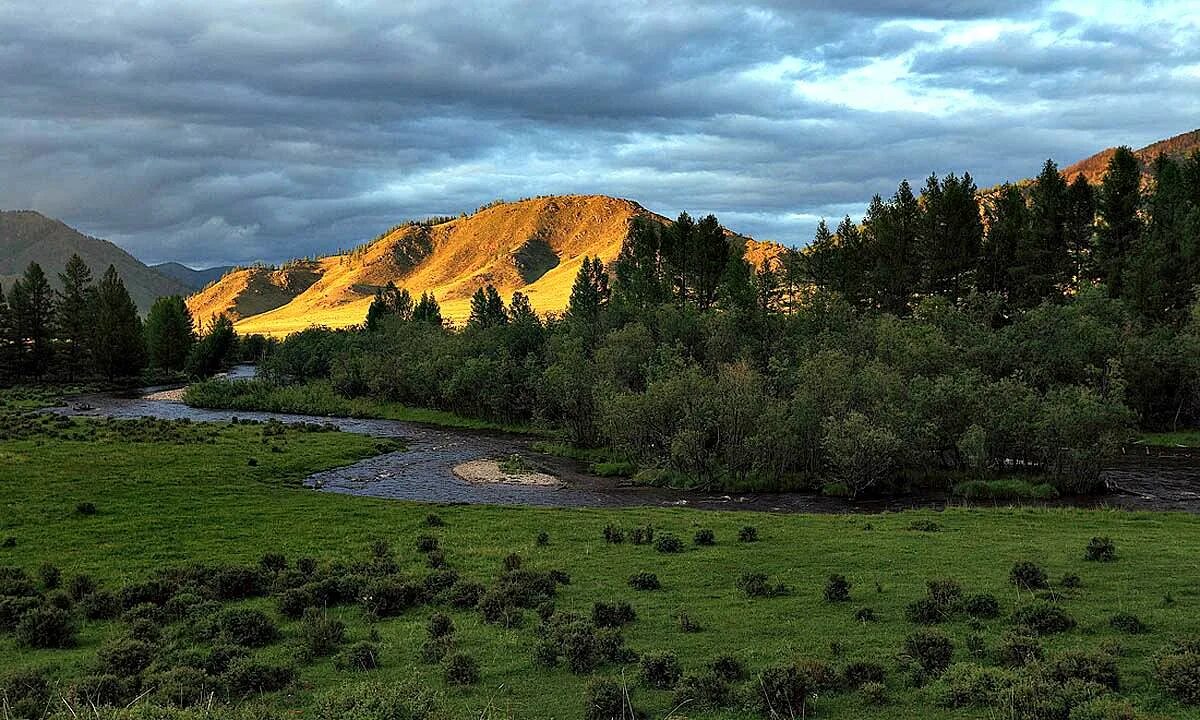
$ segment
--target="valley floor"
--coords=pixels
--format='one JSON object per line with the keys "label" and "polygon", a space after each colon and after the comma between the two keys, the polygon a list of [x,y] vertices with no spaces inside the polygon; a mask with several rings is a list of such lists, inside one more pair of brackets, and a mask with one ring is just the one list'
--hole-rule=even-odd
{"label": "valley floor", "polygon": [[[195,562],[256,564],[265,552],[330,561],[368,560],[374,539],[388,540],[402,573],[426,574],[426,557],[415,549],[418,536],[437,536],[449,567],[487,586],[496,581],[506,557],[515,552],[527,568],[566,571],[572,581],[558,589],[556,609],[589,615],[595,601],[629,601],[638,618],[624,629],[627,645],[641,654],[674,650],[686,673],[696,672],[721,653],[734,654],[753,675],[768,666],[811,657],[838,669],[857,659],[878,662],[887,670],[887,705],[871,706],[859,691],[822,691],[814,701],[814,716],[826,718],[992,718],[996,711],[985,707],[946,708],[940,682],[913,687],[898,660],[906,636],[920,628],[905,618],[905,607],[925,594],[926,580],[951,577],[969,594],[990,593],[999,600],[1000,617],[983,621],[952,620],[937,627],[954,641],[954,662],[991,665],[1013,611],[1034,599],[1008,582],[1013,563],[1029,559],[1043,566],[1077,628],[1042,639],[1049,657],[1066,650],[1108,648],[1120,670],[1120,693],[1149,717],[1200,717],[1167,697],[1153,678],[1154,654],[1174,640],[1199,633],[1200,518],[1186,514],[1054,509],[922,511],[874,515],[781,515],[665,509],[551,509],[424,505],[314,492],[299,486],[306,475],[376,453],[378,440],[348,433],[281,430],[273,426],[47,418],[9,414],[0,443],[0,536],[14,543],[0,550],[0,566],[16,565],[34,574],[43,562],[61,567],[64,579],[86,572],[110,590],[148,577],[158,569]],[[481,679],[467,688],[445,684],[441,666],[421,662],[430,605],[375,622],[355,604],[329,610],[347,624],[347,645],[377,632],[383,667],[365,674],[338,670],[330,658],[298,663],[298,682],[261,700],[311,718],[316,697],[348,682],[413,680],[436,688],[449,717],[583,718],[586,677],[534,664],[537,616],[529,610],[522,626],[507,629],[483,622],[477,610],[448,610],[458,630],[454,648],[477,659]],[[103,643],[125,632],[120,621],[87,621],[75,649],[22,650],[11,633],[0,633],[0,673],[47,666],[63,681],[88,673]],[[633,702],[653,718],[666,717],[676,706],[671,692],[644,687],[635,664],[598,671],[631,681]],[[667,555],[648,545],[605,543],[604,527],[649,526],[682,539],[682,552]],[[300,623],[281,618],[272,600],[244,601],[269,613],[283,629],[283,640],[256,652],[266,659],[293,664]],[[746,571],[762,572],[791,591],[778,597],[747,598],[736,585]],[[1093,536],[1109,536],[1118,546],[1115,563],[1086,562],[1083,550]],[[830,574],[843,574],[850,584],[849,602],[826,602],[822,591]],[[1110,627],[1111,615],[1131,612],[1145,623],[1149,632],[1128,635]],[[657,574],[661,590],[635,592],[627,580],[640,570]],[[695,718],[757,716],[749,710],[684,710]],[[969,635],[978,635],[987,650],[976,659],[967,648]],[[677,617],[684,611],[702,631],[681,633]],[[699,529],[712,529],[715,546],[692,544]],[[739,530],[755,526],[758,542],[738,542]],[[1078,574],[1079,588],[1062,590],[1061,578]],[[861,608],[871,608],[877,620],[859,620]],[[431,511],[445,526],[426,526]],[[80,512],[85,503],[95,504],[95,515]]]}

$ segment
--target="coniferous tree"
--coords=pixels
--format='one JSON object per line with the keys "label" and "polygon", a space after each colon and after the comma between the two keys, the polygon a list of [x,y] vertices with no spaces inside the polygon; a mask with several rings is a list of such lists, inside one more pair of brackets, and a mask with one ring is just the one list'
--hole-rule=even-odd
{"label": "coniferous tree", "polygon": [[1066,184],[1053,160],[1047,160],[1030,190],[1029,227],[1017,244],[1014,271],[1013,292],[1009,299],[1018,307],[1026,308],[1035,306],[1044,300],[1059,297],[1069,284],[1071,272],[1070,256],[1066,231],[1068,205]]}
{"label": "coniferous tree", "polygon": [[151,367],[169,371],[180,371],[186,368],[188,358],[195,341],[195,331],[193,318],[182,297],[178,296],[158,297],[148,314],[145,325],[145,332],[149,363]]}
{"label": "coniferous tree", "polygon": [[120,377],[131,377],[138,374],[145,367],[146,353],[142,324],[136,306],[114,266],[110,265],[96,286],[95,316],[91,339],[91,353],[98,371],[111,380]]}
{"label": "coniferous tree", "polygon": [[12,313],[2,287],[0,287],[0,385],[11,383],[15,378],[17,359],[15,334]]}
{"label": "coniferous tree", "polygon": [[1141,202],[1141,174],[1139,161],[1129,148],[1122,146],[1116,150],[1110,161],[1099,191],[1098,213],[1099,221],[1095,259],[1097,277],[1107,284],[1110,296],[1116,297],[1122,294],[1122,285],[1124,274],[1124,264],[1141,231],[1139,213]]}
{"label": "coniferous tree", "polygon": [[511,299],[509,313],[513,324],[529,325],[534,324],[540,326],[541,323],[529,300],[527,295],[519,291],[515,291]]}
{"label": "coniferous tree", "polygon": [[18,366],[23,374],[40,378],[48,370],[53,352],[51,338],[53,323],[53,292],[41,267],[35,262],[30,264],[21,278],[14,282],[10,291],[9,299],[18,350]]}
{"label": "coniferous tree", "polygon": [[987,231],[982,245],[978,275],[978,290],[987,293],[995,293],[1007,300],[1015,295],[1015,281],[1018,277],[1017,260],[1017,251],[1029,229],[1028,210],[1020,189],[1015,186],[1006,184],[1000,188],[987,208]]}
{"label": "coniferous tree", "polygon": [[197,377],[207,377],[217,372],[232,358],[237,345],[237,336],[231,320],[223,313],[211,319],[208,330],[193,346],[187,361],[187,374]]}
{"label": "coniferous tree", "polygon": [[1130,248],[1129,256],[1124,260],[1123,294],[1143,316],[1162,321],[1177,320],[1184,317],[1192,298],[1192,278],[1188,276],[1187,237],[1195,238],[1195,206],[1191,200],[1184,173],[1177,162],[1161,155],[1154,162],[1154,188],[1146,200],[1148,222]]}
{"label": "coniferous tree", "polygon": [[974,272],[977,268],[983,232],[976,186],[968,172],[961,179],[952,173],[940,182],[935,174],[929,178],[922,194],[924,223],[920,241],[920,255],[923,291],[928,294],[944,296],[956,302],[964,297],[975,284]]}
{"label": "coniferous tree", "polygon": [[96,291],[92,284],[93,279],[91,271],[77,254],[72,254],[59,278],[63,288],[56,293],[55,318],[55,332],[61,348],[59,354],[68,380],[73,381],[90,367],[90,338],[94,321]]}
{"label": "coniferous tree", "polygon": [[1069,185],[1067,195],[1066,238],[1071,259],[1072,273],[1078,280],[1100,280],[1095,275],[1093,250],[1095,226],[1096,203],[1094,190],[1083,175],[1079,173]]}
{"label": "coniferous tree", "polygon": [[872,305],[881,310],[899,315],[907,315],[913,291],[918,285],[920,274],[917,240],[921,217],[921,209],[907,181],[903,181],[892,199],[886,203],[878,196],[873,199],[863,222],[863,240],[867,254],[866,263],[866,289]]}
{"label": "coniferous tree", "polygon": [[674,296],[681,305],[688,301],[688,281],[693,271],[691,264],[695,255],[697,229],[695,222],[688,213],[684,212],[663,231],[661,238],[661,248],[663,263],[667,284]]}
{"label": "coniferous tree", "polygon": [[397,289],[393,281],[389,281],[385,287],[378,289],[366,316],[365,325],[368,330],[377,330],[380,322],[384,316],[396,317],[402,321],[408,321],[412,319],[414,303],[410,293],[407,289]]}
{"label": "coniferous tree", "polygon": [[470,315],[468,321],[469,326],[479,328],[488,328],[507,324],[509,318],[502,299],[494,286],[489,283],[486,287],[478,288],[472,296],[470,303]]}
{"label": "coniferous tree", "polygon": [[645,218],[635,218],[613,267],[614,281],[612,291],[613,304],[623,316],[633,319],[646,309],[660,304],[670,297],[664,283],[664,260],[661,250],[663,241],[664,227],[656,221]]}
{"label": "coniferous tree", "polygon": [[844,273],[844,253],[833,233],[823,217],[818,223],[813,240],[802,252],[802,256],[808,280],[819,287],[840,291],[842,289]]}
{"label": "coniferous tree", "polygon": [[704,310],[711,308],[716,301],[719,286],[731,258],[731,248],[724,231],[716,217],[710,214],[702,219],[695,227],[694,257],[689,264],[692,273],[685,280],[691,287],[691,294],[698,308]]}
{"label": "coniferous tree", "polygon": [[440,326],[444,323],[439,304],[431,292],[426,291],[422,293],[421,297],[414,308],[412,317],[413,321]]}

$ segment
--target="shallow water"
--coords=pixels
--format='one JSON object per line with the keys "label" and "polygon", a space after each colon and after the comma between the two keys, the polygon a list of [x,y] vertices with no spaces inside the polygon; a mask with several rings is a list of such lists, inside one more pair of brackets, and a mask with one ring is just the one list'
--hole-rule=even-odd
{"label": "shallow water", "polygon": [[[667,506],[788,512],[873,512],[920,508],[941,508],[954,503],[944,492],[854,502],[804,493],[764,493],[729,495],[631,486],[620,479],[596,477],[575,461],[532,451],[528,437],[504,433],[450,429],[394,420],[330,418],[304,415],[195,409],[181,403],[163,388],[147,388],[137,393],[88,395],[74,398],[56,411],[70,415],[227,421],[234,417],[289,422],[333,423],[344,431],[405,441],[406,450],[370,457],[349,466],[316,473],[305,484],[321,491],[421,502],[573,507]],[[1193,451],[1132,447],[1102,474],[1111,492],[1100,497],[1064,498],[1052,502],[1024,504],[1200,512],[1200,454]],[[470,460],[503,458],[516,453],[536,469],[561,478],[562,487],[467,483],[453,474],[454,466]],[[241,367],[232,371],[232,378],[252,377],[254,370]]]}

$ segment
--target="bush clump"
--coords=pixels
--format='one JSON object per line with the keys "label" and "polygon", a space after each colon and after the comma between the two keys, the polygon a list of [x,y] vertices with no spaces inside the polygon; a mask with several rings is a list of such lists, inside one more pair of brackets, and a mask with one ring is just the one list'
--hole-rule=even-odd
{"label": "bush clump", "polygon": [[324,657],[332,654],[344,643],[346,627],[343,622],[335,618],[330,617],[326,611],[313,607],[304,610],[300,633],[301,646],[308,657]]}
{"label": "bush clump", "polygon": [[844,575],[837,574],[831,574],[826,581],[823,591],[824,600],[829,603],[849,602],[850,598],[850,591],[851,585]]}
{"label": "bush clump", "polygon": [[603,529],[603,536],[606,542],[610,544],[618,544],[623,543],[625,539],[625,532],[620,528],[611,524],[607,524]]}
{"label": "bush clump", "polygon": [[1128,612],[1118,612],[1109,617],[1109,626],[1118,631],[1129,634],[1141,634],[1147,632],[1148,628],[1142,620],[1137,616]]}
{"label": "bush clump", "polygon": [[1108,537],[1092,537],[1085,548],[1084,559],[1088,561],[1103,562],[1112,562],[1116,560],[1116,547],[1114,541]]}
{"label": "bush clump", "polygon": [[795,664],[769,667],[760,672],[757,679],[758,703],[760,711],[767,717],[776,718],[792,718],[807,717],[809,699],[816,691],[809,679]]}
{"label": "bush clump", "polygon": [[1002,664],[1011,667],[1021,667],[1044,659],[1044,650],[1037,638],[1020,631],[1004,633],[997,650],[998,657]]}
{"label": "bush clump", "polygon": [[915,663],[923,673],[930,675],[937,675],[943,672],[950,665],[953,654],[953,644],[947,636],[937,632],[923,630],[908,635],[903,644],[903,652],[905,656]]}
{"label": "bush clump", "polygon": [[223,675],[223,679],[232,694],[244,698],[280,690],[294,682],[296,674],[294,669],[288,666],[259,661],[249,657],[241,657],[231,661]]}
{"label": "bush clump", "polygon": [[996,596],[989,594],[977,594],[969,597],[963,602],[963,609],[970,617],[978,619],[991,619],[1000,616],[1000,606]]}
{"label": "bush clump", "polygon": [[625,718],[636,718],[641,716],[632,706],[624,686],[614,679],[605,677],[595,677],[588,684],[585,690],[584,715],[584,720],[621,720]]}
{"label": "bush clump", "polygon": [[629,532],[630,541],[635,545],[647,545],[653,543],[655,535],[654,528],[650,525],[636,526]]}
{"label": "bush clump", "polygon": [[1191,638],[1175,642],[1158,653],[1155,660],[1155,677],[1158,683],[1174,698],[1180,702],[1189,705],[1200,705],[1200,638]]}
{"label": "bush clump", "polygon": [[715,534],[713,530],[708,528],[701,528],[696,531],[693,538],[694,544],[700,546],[711,546],[715,545]]}
{"label": "bush clump", "polygon": [[677,613],[676,618],[680,631],[686,633],[694,633],[701,632],[703,628],[700,623],[693,618],[687,611],[681,611]]}
{"label": "bush clump", "polygon": [[335,664],[340,670],[359,671],[369,671],[381,667],[381,656],[379,647],[374,643],[367,641],[361,641],[350,646],[335,658]]}
{"label": "bush clump", "polygon": [[458,653],[449,657],[446,662],[444,676],[447,684],[463,686],[477,684],[480,679],[480,670],[477,662],[472,656],[462,653]]}
{"label": "bush clump", "polygon": [[765,573],[753,571],[747,571],[740,574],[735,583],[735,587],[747,597],[754,598],[779,596],[788,594],[788,588],[783,583],[771,584],[768,577]]}
{"label": "bush clump", "polygon": [[445,527],[445,521],[437,513],[428,513],[424,522],[427,527]]}
{"label": "bush clump", "polygon": [[213,620],[209,634],[212,638],[222,642],[245,647],[260,647],[270,644],[279,638],[280,634],[276,625],[266,614],[259,610],[244,608],[229,608],[220,612]]}
{"label": "bush clump", "polygon": [[739,542],[747,543],[752,542],[758,542],[759,536],[757,528],[753,526],[744,526],[739,529],[738,536]]}
{"label": "bush clump", "polygon": [[636,613],[630,604],[624,601],[610,602],[596,601],[593,606],[592,620],[596,627],[603,628],[619,628],[636,620]]}
{"label": "bush clump", "polygon": [[661,533],[654,542],[654,546],[657,552],[671,554],[683,552],[683,543],[678,536],[670,533]]}
{"label": "bush clump", "polygon": [[108,642],[97,651],[97,660],[101,672],[121,677],[133,677],[144,671],[153,662],[155,653],[154,647],[149,643],[131,638],[120,638]]}
{"label": "bush clump", "polygon": [[673,689],[678,683],[682,675],[682,668],[675,652],[648,653],[642,657],[640,669],[642,678],[647,685],[662,690]]}
{"label": "bush clump", "polygon": [[1076,624],[1075,620],[1061,608],[1056,605],[1048,603],[1040,603],[1023,607],[1014,612],[1012,620],[1015,626],[1026,628],[1036,636],[1045,636],[1065,632],[1074,628]]}
{"label": "bush clump", "polygon": [[640,571],[629,578],[628,584],[632,589],[643,591],[651,591],[661,589],[661,584],[656,574],[648,571]]}
{"label": "bush clump", "polygon": [[1021,589],[1030,591],[1047,589],[1049,585],[1045,569],[1030,561],[1020,561],[1013,566],[1010,572],[1010,582]]}
{"label": "bush clump", "polygon": [[66,648],[75,647],[77,628],[71,616],[67,611],[48,605],[41,605],[28,610],[22,614],[15,627],[15,635],[18,646],[33,648]]}

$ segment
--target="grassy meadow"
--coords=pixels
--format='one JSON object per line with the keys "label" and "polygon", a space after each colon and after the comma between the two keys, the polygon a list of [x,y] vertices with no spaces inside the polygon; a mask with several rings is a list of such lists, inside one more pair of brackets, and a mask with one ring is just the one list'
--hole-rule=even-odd
{"label": "grassy meadow", "polygon": [[[1046,668],[1070,650],[1110,659],[1119,671],[1118,696],[1129,701],[1144,718],[1200,718],[1200,713],[1172,700],[1154,678],[1155,654],[1177,639],[1200,633],[1200,519],[1189,515],[1070,510],[1000,509],[861,515],[782,515],[647,508],[611,510],[428,506],[314,492],[299,486],[303,476],[378,452],[377,440],[350,434],[263,425],[202,424],[58,419],[13,412],[11,404],[0,437],[0,565],[21,567],[35,579],[46,562],[60,568],[64,587],[81,572],[113,591],[148,579],[161,569],[197,563],[256,567],[265,553],[282,553],[290,570],[312,557],[322,569],[387,565],[395,577],[427,577],[433,553],[417,551],[418,537],[435,537],[446,566],[487,587],[496,583],[510,554],[518,555],[525,570],[565,572],[571,581],[555,589],[554,612],[592,616],[594,602],[629,602],[637,619],[623,627],[624,644],[642,656],[672,651],[685,674],[697,674],[719,655],[732,655],[744,665],[748,679],[735,683],[725,707],[708,709],[646,684],[636,663],[600,665],[593,673],[625,681],[634,705],[650,717],[759,717],[756,673],[786,663],[838,673],[860,660],[879,665],[886,676],[869,694],[837,682],[812,683],[807,713],[820,718],[971,718],[1036,717],[977,703],[951,708],[947,680],[915,673],[901,653],[907,635],[927,628],[906,618],[908,606],[925,595],[928,579],[957,579],[965,595],[992,594],[998,603],[997,618],[971,620],[959,612],[928,628],[951,639],[954,663],[994,667],[1013,612],[1049,599],[1075,619],[1075,628],[1039,638]],[[311,657],[297,651],[306,631],[302,622],[281,615],[275,590],[224,605],[262,610],[283,632],[252,657],[295,669],[295,681],[279,692],[250,693],[247,700],[296,717],[333,717],[318,699],[360,682],[378,681],[432,686],[438,711],[347,717],[585,718],[589,675],[537,664],[538,612],[527,608],[512,626],[484,622],[481,611],[430,602],[375,618],[356,603],[331,605],[328,615],[345,623],[345,637],[330,656]],[[126,614],[125,619],[79,620],[77,645],[63,650],[21,647],[12,632],[0,632],[0,677],[39,668],[65,686],[94,672],[98,652],[141,627]],[[437,611],[453,620],[452,653],[466,653],[478,664],[478,681],[464,686],[447,683],[442,662],[423,662],[428,620]],[[346,648],[368,639],[378,650],[381,667],[363,673],[339,668],[336,656]],[[1022,560],[1044,567],[1050,590],[1022,590],[1010,583],[1010,569]],[[632,543],[635,526],[680,539],[679,553]],[[1095,536],[1111,537],[1117,546],[1115,562],[1086,562],[1083,550]],[[754,598],[742,591],[746,572],[764,573],[768,589],[782,583],[787,591]],[[830,575],[842,575],[849,584],[848,601],[824,597]],[[157,653],[192,636],[165,621]],[[635,591],[627,580],[642,571],[656,574],[662,588]],[[1142,632],[1115,629],[1111,617],[1131,613],[1146,626]],[[605,526],[625,531],[624,543],[605,542]],[[696,545],[692,538],[711,529],[715,545]],[[757,542],[738,541],[746,525],[757,529]],[[684,612],[699,631],[682,632],[679,614]],[[431,512],[445,524],[430,526]]]}

